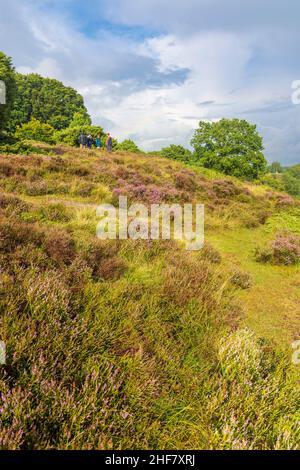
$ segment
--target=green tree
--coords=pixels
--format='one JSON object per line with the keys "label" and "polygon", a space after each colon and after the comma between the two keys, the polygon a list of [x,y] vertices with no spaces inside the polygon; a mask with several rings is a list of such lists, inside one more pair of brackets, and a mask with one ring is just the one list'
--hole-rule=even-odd
{"label": "green tree", "polygon": [[192,152],[189,150],[180,145],[171,144],[169,147],[166,147],[162,149],[160,153],[161,153],[164,157],[186,162],[191,160],[192,158]]}
{"label": "green tree", "polygon": [[86,125],[82,125],[84,126],[79,126],[69,127],[65,129],[55,132],[55,139],[57,143],[65,143],[72,146],[79,146],[79,137],[82,132],[87,135],[91,135],[95,139],[99,134],[103,143],[105,136],[102,127],[98,126]]}
{"label": "green tree", "polygon": [[72,121],[71,121],[69,126],[70,128],[87,126],[91,126],[91,120],[90,116],[85,113],[81,112],[76,112],[73,117]]}
{"label": "green tree", "polygon": [[11,112],[16,92],[15,75],[14,68],[12,64],[11,58],[7,56],[2,52],[0,50],[0,79],[2,87],[1,86],[2,99],[0,103],[0,132],[5,129],[11,114]]}
{"label": "green tree", "polygon": [[11,115],[9,126],[9,131],[15,131],[16,127],[30,121],[32,117],[43,123],[48,123],[57,130],[67,128],[72,121],[75,113],[80,113],[89,118],[82,96],[74,89],[66,86],[54,79],[44,78],[37,74],[21,75],[23,74],[16,74],[16,81],[17,93]]}
{"label": "green tree", "polygon": [[267,163],[263,154],[263,146],[262,137],[258,134],[256,126],[249,123],[245,120],[233,119],[223,119],[217,122],[200,122],[199,127],[195,132],[191,142],[194,149],[196,157],[204,167],[213,168],[226,174],[244,178],[253,179],[258,177],[260,173],[265,173]]}
{"label": "green tree", "polygon": [[141,151],[138,147],[133,140],[129,139],[125,139],[125,140],[117,145],[116,150],[125,151],[136,153],[142,152]]}
{"label": "green tree", "polygon": [[281,162],[274,161],[276,162],[272,162],[268,169],[272,173],[281,173],[283,172],[283,168],[281,164],[279,163]]}
{"label": "green tree", "polygon": [[54,138],[54,134],[55,130],[51,125],[46,123],[42,123],[34,118],[32,118],[29,122],[17,127],[15,134],[16,139],[21,140],[33,140],[41,142],[45,142],[51,144],[55,142]]}

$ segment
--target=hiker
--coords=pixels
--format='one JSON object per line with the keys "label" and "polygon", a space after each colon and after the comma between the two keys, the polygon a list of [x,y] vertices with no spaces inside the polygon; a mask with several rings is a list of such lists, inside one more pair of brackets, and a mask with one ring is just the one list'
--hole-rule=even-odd
{"label": "hiker", "polygon": [[87,139],[86,135],[82,132],[81,132],[78,140],[80,145],[80,148],[84,149],[86,147],[87,143]]}
{"label": "hiker", "polygon": [[100,134],[98,134],[95,140],[95,142],[97,149],[101,149],[102,145],[101,141],[101,137]]}
{"label": "hiker", "polygon": [[112,150],[112,139],[109,132],[108,134],[107,132],[106,144],[106,148],[108,152],[111,152]]}
{"label": "hiker", "polygon": [[92,147],[93,141],[93,137],[89,134],[87,137],[87,145],[90,150]]}

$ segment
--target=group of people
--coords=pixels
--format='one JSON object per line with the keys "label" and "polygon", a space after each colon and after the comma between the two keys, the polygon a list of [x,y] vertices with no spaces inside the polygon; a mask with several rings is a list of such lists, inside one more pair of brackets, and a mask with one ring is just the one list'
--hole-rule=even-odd
{"label": "group of people", "polygon": [[[102,147],[101,135],[99,133],[95,139],[94,139],[91,134],[87,135],[83,132],[81,132],[79,138],[79,143],[81,148],[88,148],[90,149],[95,145],[97,149],[101,149]],[[112,138],[108,132],[106,136],[105,146],[107,151],[111,152],[112,150]]]}

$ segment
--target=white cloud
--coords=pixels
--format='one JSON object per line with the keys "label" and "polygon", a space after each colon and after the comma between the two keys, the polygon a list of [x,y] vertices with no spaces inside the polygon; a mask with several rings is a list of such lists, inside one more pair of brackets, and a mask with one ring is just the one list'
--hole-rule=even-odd
{"label": "white cloud", "polygon": [[[19,70],[25,73],[34,72],[57,78],[78,89],[83,95],[94,122],[108,128],[119,139],[133,137],[144,149],[159,148],[172,142],[188,145],[192,132],[200,119],[216,120],[222,117],[242,117],[256,122],[265,138],[266,151],[269,158],[291,163],[299,160],[300,108],[290,104],[291,82],[299,77],[295,49],[299,33],[295,23],[295,8],[299,8],[294,0],[274,3],[267,0],[263,3],[257,0],[245,1],[241,11],[240,2],[228,0],[225,9],[223,0],[188,0],[184,2],[177,0],[140,0],[136,2],[129,0],[101,1],[99,11],[113,22],[161,29],[160,33],[139,37],[116,33],[112,27],[109,31],[101,27],[89,36],[78,29],[79,18],[75,23],[65,11],[55,10],[67,1],[52,3],[52,10],[41,8],[50,2],[10,0],[9,4],[0,0],[0,42],[4,51],[12,55]],[[91,0],[85,4],[92,9],[93,15],[97,15],[98,2]],[[68,0],[69,13],[76,3]],[[285,12],[286,26],[281,21]]]}

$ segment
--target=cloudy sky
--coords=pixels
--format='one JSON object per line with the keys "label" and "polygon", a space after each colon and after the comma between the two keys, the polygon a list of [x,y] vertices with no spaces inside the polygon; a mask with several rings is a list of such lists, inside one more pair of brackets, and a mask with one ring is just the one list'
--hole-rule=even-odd
{"label": "cloudy sky", "polygon": [[179,143],[187,146],[199,120],[216,120],[222,117],[239,117],[256,123],[264,138],[266,154],[269,161],[278,160],[286,164],[300,162],[300,106],[291,103],[292,81],[300,79],[300,26],[300,0],[74,0],[0,0],[0,49],[12,56],[17,70],[26,73],[34,72],[61,80],[82,93],[94,123],[101,125],[119,139],[132,138],[144,149],[158,149],[171,143]]}

